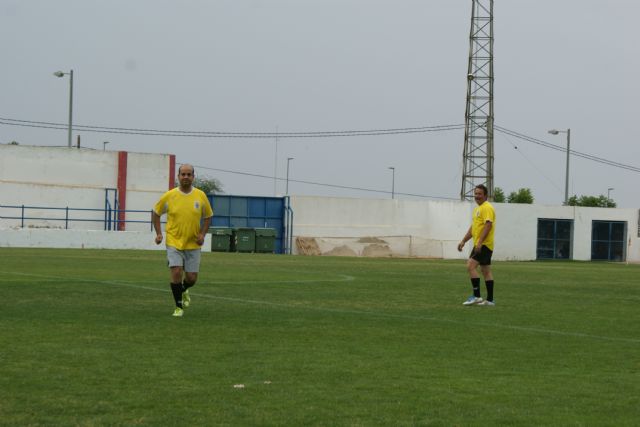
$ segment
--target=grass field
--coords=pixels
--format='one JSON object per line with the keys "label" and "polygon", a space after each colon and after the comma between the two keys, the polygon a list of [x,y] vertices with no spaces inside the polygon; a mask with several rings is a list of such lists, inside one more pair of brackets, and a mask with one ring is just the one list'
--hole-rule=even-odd
{"label": "grass field", "polygon": [[0,317],[0,425],[289,425],[296,426],[449,425],[638,425],[640,418],[640,265],[569,262],[494,262],[497,307],[464,307],[460,304],[471,292],[463,261],[280,256],[241,254],[204,254],[199,283],[192,289],[192,305],[182,318],[174,318],[164,252],[133,251],[0,249],[0,293],[3,302]]}

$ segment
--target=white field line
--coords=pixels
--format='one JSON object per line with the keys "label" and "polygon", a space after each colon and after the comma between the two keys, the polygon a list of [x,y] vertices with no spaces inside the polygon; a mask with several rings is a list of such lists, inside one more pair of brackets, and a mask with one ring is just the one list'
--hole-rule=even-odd
{"label": "white field line", "polygon": [[[262,305],[299,310],[303,309],[331,313],[360,315],[377,317],[448,323],[468,326],[468,322],[464,321],[425,316],[416,316],[384,313],[360,310],[351,310],[309,306],[305,306],[259,300],[254,300],[195,293],[191,292],[191,295],[200,298],[233,302],[237,303]],[[552,335],[608,341],[632,343],[636,344],[640,343],[640,339],[632,338],[621,338],[575,332],[571,332],[542,328],[517,326],[500,323],[475,322],[474,325],[493,328]],[[29,277],[36,277],[40,279],[48,279],[52,281],[74,281],[78,282],[113,285],[165,293],[169,293],[170,289],[161,289],[154,287],[139,285],[124,281],[111,281],[40,275],[27,273],[0,271],[0,274],[6,274]],[[339,279],[281,281],[248,281],[204,282],[199,284],[214,285],[218,283],[258,283],[301,283],[354,281],[354,277],[346,275],[337,275]],[[494,310],[497,308],[481,308],[487,310]]]}

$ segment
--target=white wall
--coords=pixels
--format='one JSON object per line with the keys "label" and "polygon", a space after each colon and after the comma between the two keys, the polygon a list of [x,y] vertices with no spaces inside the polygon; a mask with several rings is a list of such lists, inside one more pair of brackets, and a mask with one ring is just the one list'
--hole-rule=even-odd
{"label": "white wall", "polygon": [[[164,242],[160,245],[155,244],[155,232],[104,231],[98,230],[72,230],[50,229],[8,229],[0,230],[0,247],[55,248],[102,249],[132,249],[155,250],[165,250]],[[207,235],[202,248],[203,252],[211,252],[211,236]]]}
{"label": "white wall", "polygon": [[[469,228],[474,203],[446,201],[411,201],[384,199],[356,199],[321,197],[291,196],[291,206],[294,212],[293,237],[315,238],[322,254],[338,254],[349,249],[358,255],[363,255],[367,245],[377,245],[378,253],[382,253],[380,245],[388,247],[390,256],[416,256],[442,258],[466,258],[470,249],[470,242],[462,253],[457,252],[457,245]],[[507,204],[494,204],[496,211],[496,227],[494,260],[536,260],[537,228],[538,219],[569,219],[574,221],[572,254],[574,260],[589,260],[591,256],[591,229],[593,220],[626,221],[628,226],[627,235],[627,261],[640,262],[640,240],[638,236],[638,210]],[[366,237],[378,237],[383,243],[368,243]],[[294,244],[293,252],[298,253]]]}
{"label": "white wall", "polygon": [[144,153],[128,153],[127,184],[127,210],[141,210],[146,212],[127,212],[127,220],[145,221],[145,223],[127,223],[126,230],[135,231],[141,231],[150,230],[150,225],[149,223],[151,210],[162,194],[169,189],[169,160],[168,155],[163,155]]}
{"label": "white wall", "polygon": [[[292,196],[291,203],[294,213],[293,236],[314,238],[321,253],[346,252],[357,255],[434,257],[451,259],[467,257],[470,243],[462,254],[455,248],[469,226],[474,204],[469,202],[445,201],[428,201]],[[105,188],[116,188],[118,183],[118,152],[62,147],[40,147],[0,145],[0,205],[21,205],[104,209]],[[96,218],[96,222],[70,222],[69,227],[74,233],[63,234],[48,233],[65,226],[63,221],[29,220],[22,231],[18,220],[0,219],[0,246],[49,247],[92,247],[117,248],[126,247],[145,248],[149,247],[150,211],[157,200],[169,187],[169,155],[141,153],[128,153],[126,210],[140,210],[140,213],[128,213],[127,218],[142,221],[138,224],[128,223],[127,230],[139,232],[132,234],[117,232],[86,232],[103,228],[104,212],[71,213],[72,217]],[[593,220],[627,221],[627,261],[640,262],[640,240],[638,236],[638,209],[613,209],[531,205],[496,204],[496,260],[532,260],[536,258],[537,221],[541,218],[574,220],[572,253],[575,260],[589,260],[591,253],[591,229]],[[33,211],[25,215],[64,218],[65,211]],[[20,209],[0,209],[0,216],[21,216]]]}
{"label": "white wall", "polygon": [[[0,145],[0,205],[20,205],[44,207],[96,209],[101,211],[70,211],[69,218],[93,219],[97,222],[68,222],[53,220],[27,220],[25,226],[44,228],[98,229],[104,228],[105,189],[118,187],[118,152],[80,148]],[[139,213],[127,212],[127,220],[140,220],[146,223],[127,223],[126,229],[133,231],[150,230],[150,211],[157,200],[169,187],[169,155],[141,153],[128,153],[127,167],[126,210],[145,210]],[[25,212],[25,217],[65,219],[66,211],[32,209]],[[22,216],[21,209],[0,208],[0,217]],[[20,227],[20,220],[0,219],[0,228]]]}

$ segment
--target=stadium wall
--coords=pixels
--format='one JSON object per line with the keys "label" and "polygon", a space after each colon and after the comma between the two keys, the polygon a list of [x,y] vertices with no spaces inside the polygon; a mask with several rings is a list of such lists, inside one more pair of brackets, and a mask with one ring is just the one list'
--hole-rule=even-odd
{"label": "stadium wall", "polygon": [[[114,205],[115,189],[118,193],[120,209],[144,211],[143,212],[121,212],[119,219],[139,222],[122,222],[120,229],[130,231],[150,230],[150,209],[164,191],[173,183],[173,171],[175,167],[175,156],[165,154],[131,153],[123,151],[105,151],[83,148],[0,145],[0,205],[51,207],[59,208],[63,207],[104,210],[106,198]],[[95,223],[70,221],[68,225],[70,229],[99,228],[100,222],[104,223],[104,211],[73,212],[76,218],[95,219]],[[39,221],[29,221],[29,226],[41,228],[65,228],[65,223],[59,220],[43,219]],[[65,211],[31,210],[28,215],[40,218],[64,218]],[[0,219],[0,228],[14,228],[20,226],[20,220]],[[2,209],[0,216],[19,216],[19,210]]]}
{"label": "stadium wall", "polygon": [[[0,247],[56,248],[97,249],[131,249],[154,250],[165,250],[165,244],[156,245],[154,239],[156,233],[137,231],[115,231],[64,229],[23,229],[0,230]],[[202,250],[206,252],[211,252],[211,236],[207,234]]]}
{"label": "stadium wall", "polygon": [[[468,229],[475,203],[454,201],[416,201],[392,199],[358,199],[323,197],[292,196],[290,203],[294,213],[293,242],[293,252],[298,254],[376,256],[421,257],[452,259],[466,259],[471,246],[468,242],[462,254],[457,251],[457,245]],[[573,219],[572,260],[591,260],[591,227],[594,220],[627,221],[627,236],[626,259],[631,262],[640,262],[640,241],[638,237],[639,211],[634,209],[619,209],[507,204],[494,204],[496,212],[495,260],[536,260],[538,219]]]}
{"label": "stadium wall", "polygon": [[[21,247],[79,247],[156,249],[149,221],[151,208],[161,194],[173,185],[175,172],[175,157],[171,155],[96,150],[80,148],[0,145],[0,205],[21,205],[105,209],[105,188],[118,189],[128,210],[140,210],[140,213],[128,213],[126,219],[142,221],[138,223],[126,223],[127,232],[99,231],[104,220],[104,212],[86,213],[82,215],[95,215],[95,222],[69,222],[70,230],[62,230],[64,223],[49,220],[31,221],[22,229],[19,220],[0,219],[0,246]],[[424,201],[389,199],[359,199],[326,197],[292,196],[289,201],[293,211],[293,253],[309,253],[331,255],[423,257],[451,259],[466,259],[471,244],[461,254],[455,248],[469,226],[474,203],[454,201]],[[623,221],[627,223],[626,260],[640,263],[640,221],[638,210],[507,204],[496,204],[497,222],[495,260],[536,260],[537,230],[538,219],[573,219],[572,260],[587,260],[591,259],[591,227],[594,220]],[[34,215],[48,216],[53,214],[40,211]]]}

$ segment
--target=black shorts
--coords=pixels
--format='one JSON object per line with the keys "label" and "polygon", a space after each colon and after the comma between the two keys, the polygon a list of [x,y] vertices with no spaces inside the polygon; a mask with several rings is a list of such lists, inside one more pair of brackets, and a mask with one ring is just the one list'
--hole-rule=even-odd
{"label": "black shorts", "polygon": [[475,260],[481,265],[491,265],[491,260],[493,251],[488,248],[487,246],[483,245],[479,253],[475,253],[475,247],[471,250],[470,258]]}

